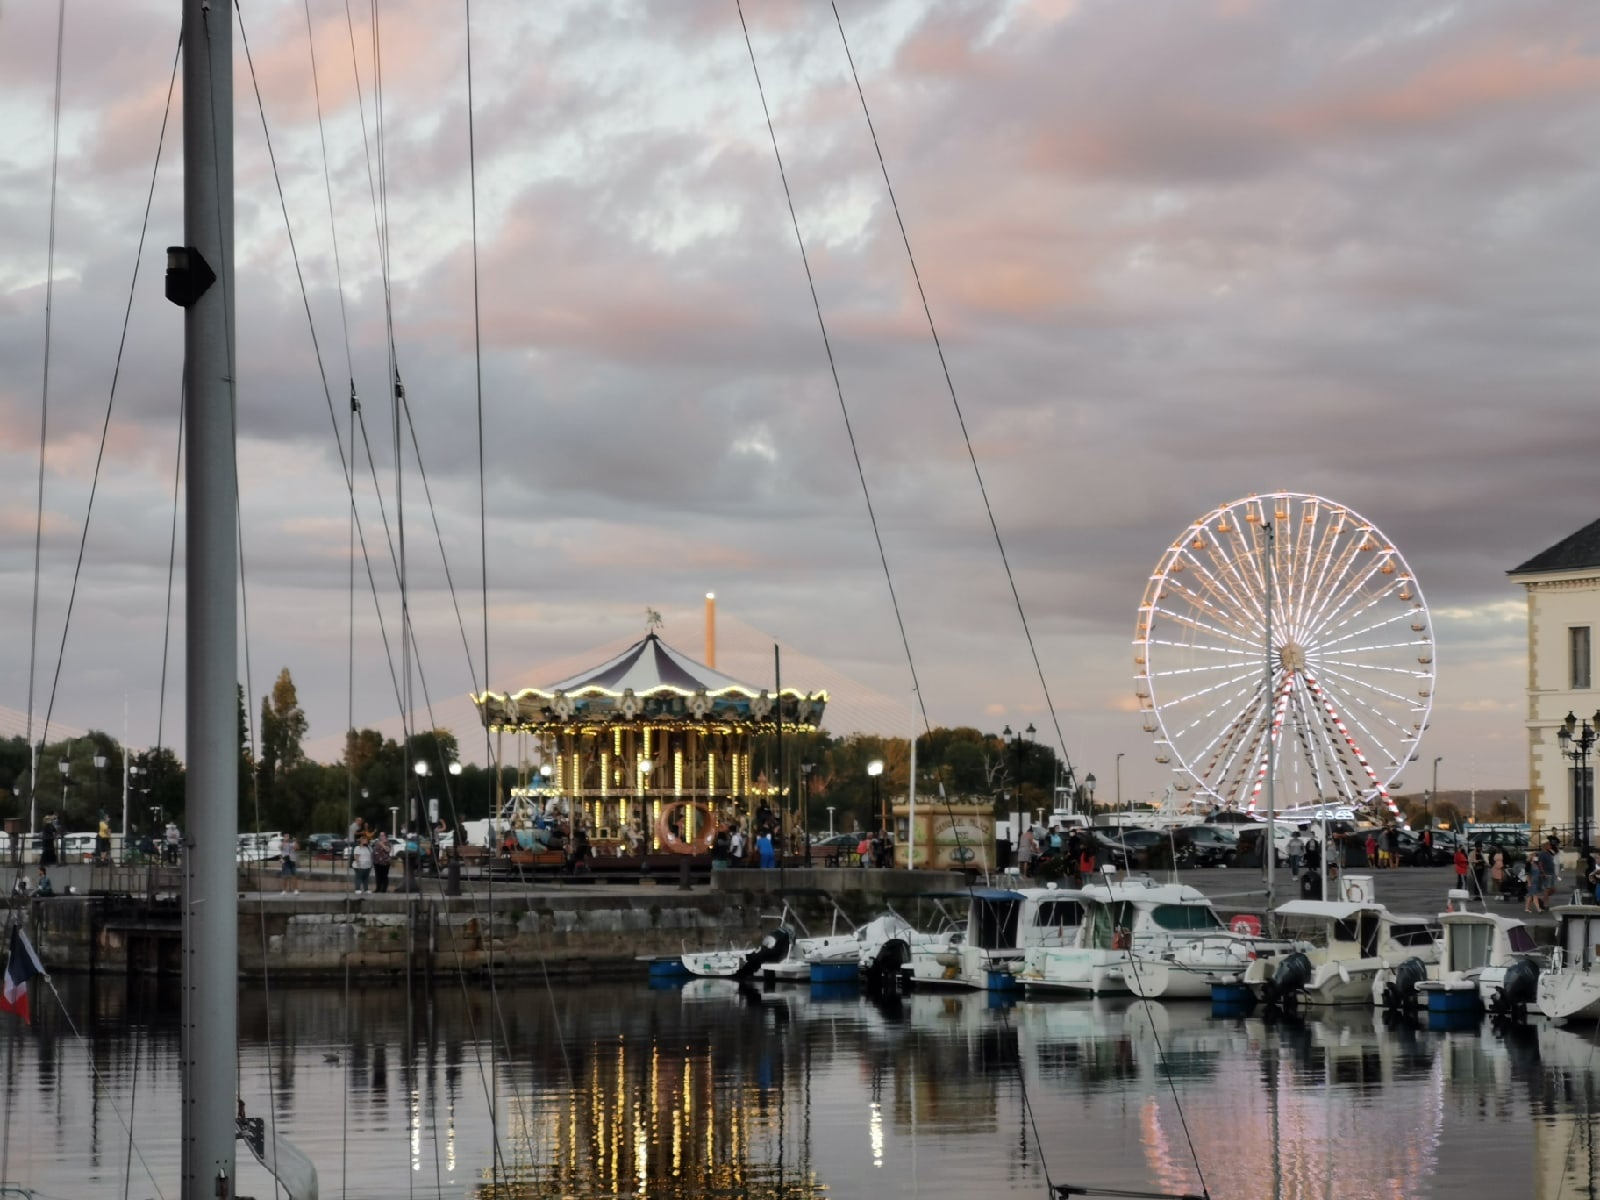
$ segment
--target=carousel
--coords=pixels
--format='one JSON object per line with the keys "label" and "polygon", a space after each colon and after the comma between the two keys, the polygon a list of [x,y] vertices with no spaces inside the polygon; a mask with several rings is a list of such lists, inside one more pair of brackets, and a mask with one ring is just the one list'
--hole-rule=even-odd
{"label": "carousel", "polygon": [[566,814],[599,854],[665,852],[690,855],[708,851],[716,830],[734,821],[749,830],[782,790],[767,788],[754,755],[756,735],[807,732],[819,727],[828,694],[751,687],[682,654],[652,632],[608,661],[549,686],[504,694],[488,692],[472,697],[486,726],[495,735],[496,757],[504,762],[504,738],[512,734],[519,777],[512,798],[542,797],[545,809]]}

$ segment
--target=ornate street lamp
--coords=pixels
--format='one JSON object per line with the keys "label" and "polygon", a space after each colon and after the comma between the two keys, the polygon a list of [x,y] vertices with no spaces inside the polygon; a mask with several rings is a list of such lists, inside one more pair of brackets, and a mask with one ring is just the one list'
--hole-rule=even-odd
{"label": "ornate street lamp", "polygon": [[874,811],[880,814],[880,832],[886,833],[888,829],[887,812],[882,809],[880,801],[880,789],[879,780],[884,770],[884,762],[880,759],[873,759],[867,765],[867,773],[872,782]]}
{"label": "ornate street lamp", "polygon": [[1578,846],[1580,853],[1589,846],[1593,809],[1593,783],[1588,762],[1590,751],[1600,733],[1600,709],[1591,720],[1580,722],[1570,710],[1564,721],[1557,729],[1559,752],[1578,765],[1573,789],[1574,813]]}

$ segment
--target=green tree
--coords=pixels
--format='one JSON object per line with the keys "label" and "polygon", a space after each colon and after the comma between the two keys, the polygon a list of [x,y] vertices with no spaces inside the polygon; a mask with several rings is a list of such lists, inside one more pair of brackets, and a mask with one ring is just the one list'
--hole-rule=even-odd
{"label": "green tree", "polygon": [[261,807],[264,811],[279,809],[279,775],[298,767],[304,760],[302,745],[308,726],[307,718],[299,704],[295,687],[288,667],[283,667],[269,695],[262,698],[259,747],[256,777],[260,788]]}

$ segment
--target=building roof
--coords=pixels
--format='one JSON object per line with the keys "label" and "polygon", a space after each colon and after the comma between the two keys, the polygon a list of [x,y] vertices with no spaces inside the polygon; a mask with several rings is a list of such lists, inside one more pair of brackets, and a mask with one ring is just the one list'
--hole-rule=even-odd
{"label": "building roof", "polygon": [[605,662],[542,688],[526,690],[551,697],[560,692],[576,692],[591,689],[618,696],[630,689],[640,696],[663,691],[722,693],[736,692],[753,698],[759,691],[690,658],[666,643],[652,631],[647,636]]}
{"label": "building roof", "polygon": [[1600,569],[1600,520],[1596,520],[1546,549],[1510,571],[1507,575],[1514,576],[1525,574],[1571,572]]}

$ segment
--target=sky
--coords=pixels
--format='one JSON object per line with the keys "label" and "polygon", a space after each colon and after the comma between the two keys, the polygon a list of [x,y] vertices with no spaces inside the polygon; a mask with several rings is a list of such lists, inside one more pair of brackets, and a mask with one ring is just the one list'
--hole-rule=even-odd
{"label": "sky", "polygon": [[[1034,725],[1084,769],[1139,795],[1166,784],[1133,692],[1132,634],[1144,584],[1168,545],[1204,512],[1256,491],[1312,491],[1361,512],[1401,551],[1432,611],[1438,681],[1420,758],[1442,757],[1440,788],[1525,786],[1526,606],[1504,572],[1592,520],[1600,190],[1600,8],[1563,2],[1393,3],[838,0],[842,22],[1056,714],[1052,719],[1007,580],[829,3],[749,0],[743,8],[900,612],[896,618],[733,0],[473,3],[470,77],[464,8],[394,0],[373,6],[284,1],[244,6],[275,170],[236,31],[239,476],[250,692],[258,700],[288,666],[317,739],[393,716],[398,706],[383,637],[398,648],[396,588],[372,477],[395,526],[388,328],[411,413],[402,474],[411,607],[429,695],[458,697],[482,681],[487,607],[490,686],[643,631],[647,606],[663,614],[665,637],[697,653],[704,592],[728,614],[887,697],[911,695],[900,623],[934,724]],[[0,6],[0,582],[0,705],[71,726],[181,745],[182,645],[165,650],[182,319],[162,298],[163,253],[182,231],[179,118],[169,128],[141,253],[140,237],[178,33],[178,4],[134,0],[66,8],[37,629],[31,621],[45,347],[57,8]],[[351,583],[349,500],[342,467],[352,377],[368,424],[356,495],[379,596]]]}

